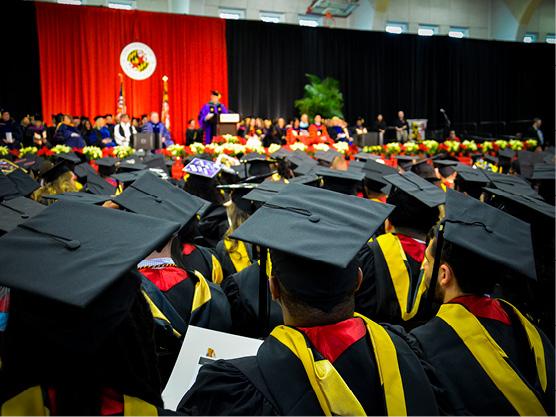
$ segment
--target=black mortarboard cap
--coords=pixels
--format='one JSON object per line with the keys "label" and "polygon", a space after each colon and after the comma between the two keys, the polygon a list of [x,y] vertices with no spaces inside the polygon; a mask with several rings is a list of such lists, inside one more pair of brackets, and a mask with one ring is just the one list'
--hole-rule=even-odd
{"label": "black mortarboard cap", "polygon": [[554,181],[555,177],[555,165],[552,163],[536,163],[533,168],[533,173],[531,177],[532,180],[550,180]]}
{"label": "black mortarboard cap", "polygon": [[28,196],[34,192],[39,186],[38,182],[34,180],[31,176],[20,169],[17,169],[6,175],[10,181],[12,181],[18,191],[19,195],[24,196]]}
{"label": "black mortarboard cap", "polygon": [[413,164],[418,160],[419,160],[419,157],[410,155],[397,155],[396,158],[399,168],[400,166],[403,170],[407,170],[410,169]]}
{"label": "black mortarboard cap", "polygon": [[355,195],[358,191],[358,187],[362,185],[363,180],[365,176],[363,172],[345,171],[321,167],[315,170],[315,174],[321,176],[323,179],[323,188],[333,191],[345,194],[351,194]]}
{"label": "black mortarboard cap", "polygon": [[515,151],[510,148],[507,148],[499,150],[498,154],[499,158],[512,159],[515,155]]}
{"label": "black mortarboard cap", "polygon": [[463,164],[458,164],[455,169],[458,174],[458,181],[462,181],[472,183],[482,184],[486,185],[489,181],[489,179],[486,175],[484,171],[480,169],[471,167]]}
{"label": "black mortarboard cap", "polygon": [[67,192],[62,194],[46,195],[42,198],[63,201],[81,202],[80,203],[101,205],[112,198],[110,195],[97,195],[84,192]]}
{"label": "black mortarboard cap", "polygon": [[324,163],[328,166],[330,166],[333,162],[335,158],[339,157],[343,157],[343,155],[339,152],[335,150],[331,149],[327,150],[329,151],[324,151],[320,150],[316,152],[315,152],[314,156],[316,160]]}
{"label": "black mortarboard cap", "polygon": [[427,206],[432,208],[442,204],[444,204],[446,195],[444,191],[411,171],[400,174],[395,174],[384,176],[384,179],[403,192],[415,198]]}
{"label": "black mortarboard cap", "polygon": [[277,159],[281,159],[285,158],[293,152],[291,151],[286,149],[282,147],[282,148],[279,149],[271,154],[271,157]]}
{"label": "black mortarboard cap", "polygon": [[116,165],[119,160],[117,158],[111,157],[104,157],[102,158],[98,159],[94,162],[98,165],[100,175],[109,176],[116,172]]}
{"label": "black mortarboard cap", "polygon": [[87,178],[88,175],[97,175],[97,173],[93,167],[90,164],[86,163],[82,163],[75,166],[73,171],[79,181],[81,181],[85,182]]}
{"label": "black mortarboard cap", "polygon": [[295,160],[290,159],[290,163],[294,165],[293,171],[295,175],[307,175],[311,174],[315,172],[318,166],[318,161],[311,159],[293,159]]}
{"label": "black mortarboard cap", "polygon": [[411,167],[411,171],[413,172],[422,178],[430,182],[435,182],[441,180],[437,176],[433,166],[428,163],[429,159],[425,159],[415,163]]}
{"label": "black mortarboard cap", "polygon": [[439,172],[442,177],[446,178],[453,174],[455,172],[455,168],[458,164],[458,161],[448,159],[444,159],[442,160],[433,160],[434,165],[438,168]]}
{"label": "black mortarboard cap", "polygon": [[321,186],[322,181],[321,177],[313,173],[310,174],[302,175],[291,178],[287,181],[290,183],[295,183],[314,186]]}
{"label": "black mortarboard cap", "polygon": [[535,164],[543,162],[545,155],[543,152],[537,152],[525,151],[523,150],[518,152],[518,158],[520,174],[523,178],[529,179],[532,177]]}
{"label": "black mortarboard cap", "polygon": [[530,225],[500,210],[458,192],[448,189],[446,195],[446,215],[443,235],[445,240],[465,249],[487,260],[521,273],[529,278],[536,279],[536,275]]}
{"label": "black mortarboard cap", "polygon": [[74,152],[70,152],[68,153],[62,153],[56,154],[56,160],[61,160],[70,164],[72,167],[76,165],[81,163],[81,160],[78,155],[77,156]]}
{"label": "black mortarboard cap", "polygon": [[355,160],[359,160],[365,162],[368,160],[374,160],[382,158],[378,155],[373,154],[369,153],[361,152],[354,155]]}
{"label": "black mortarboard cap", "polygon": [[499,159],[495,156],[493,156],[489,154],[485,154],[483,157],[484,160],[494,165],[498,165],[499,161]]}
{"label": "black mortarboard cap", "polygon": [[[0,284],[15,289],[78,307],[85,307],[115,283],[155,249],[160,247],[179,228],[178,224],[167,221],[81,203],[62,201],[50,206],[26,222],[21,224],[0,239]],[[14,250],[33,255],[34,256],[14,256]],[[115,302],[113,315],[122,307]],[[36,273],[41,270],[39,280]]]}
{"label": "black mortarboard cap", "polygon": [[0,200],[9,199],[16,197],[20,195],[15,183],[11,181],[9,177],[0,172]]}
{"label": "black mortarboard cap", "polygon": [[139,171],[147,169],[147,165],[142,162],[141,161],[138,157],[128,157],[120,162],[118,165],[118,172],[122,172]]}
{"label": "black mortarboard cap", "polygon": [[555,208],[541,199],[528,195],[513,194],[498,188],[488,187],[483,189],[499,198],[517,205],[529,211],[554,219],[555,217]]}
{"label": "black mortarboard cap", "polygon": [[165,162],[164,155],[160,154],[149,154],[143,158],[143,164],[147,167],[151,169],[159,169],[167,173],[168,169]]}
{"label": "black mortarboard cap", "polygon": [[103,178],[97,175],[93,175],[89,174],[87,177],[86,183],[84,188],[87,192],[98,195],[113,195],[116,191],[116,187],[109,183]]}
{"label": "black mortarboard cap", "polygon": [[46,206],[28,198],[20,196],[12,199],[0,202],[0,235],[9,232],[20,224],[28,220],[44,210]]}
{"label": "black mortarboard cap", "polygon": [[516,195],[525,195],[537,198],[541,198],[538,194],[531,186],[527,181],[522,178],[517,176],[501,174],[495,173],[485,172],[485,175],[489,178],[490,182],[490,187],[498,189]]}
{"label": "black mortarboard cap", "polygon": [[263,203],[269,200],[286,187],[288,184],[283,183],[279,182],[272,182],[268,181],[260,184],[255,188],[250,190],[243,198],[247,200],[256,202]]}
{"label": "black mortarboard cap", "polygon": [[390,175],[397,174],[397,170],[392,167],[380,163],[375,160],[366,160],[366,162],[362,172],[364,173],[367,184],[372,190],[378,192],[382,190],[386,191],[388,190],[384,190],[385,187],[389,188],[389,184],[384,178],[385,175]]}
{"label": "black mortarboard cap", "polygon": [[361,160],[354,160],[349,162],[348,170],[351,171],[359,171],[363,170],[364,166],[365,166],[365,162]]}
{"label": "black mortarboard cap", "polygon": [[232,233],[230,237],[297,256],[344,268],[351,262],[357,253],[389,215],[394,207],[390,205],[378,203],[368,200],[336,193],[330,191],[298,184],[290,184],[268,201],[237,229]]}
{"label": "black mortarboard cap", "polygon": [[110,177],[123,184],[125,185],[123,186],[127,186],[132,183],[146,172],[148,172],[148,170],[136,170],[138,171],[119,172],[121,173],[114,174]]}
{"label": "black mortarboard cap", "polygon": [[59,161],[55,163],[50,161],[46,160],[41,163],[41,166],[38,174],[40,178],[44,179],[47,182],[52,182],[62,175],[69,171],[68,167],[66,165],[63,161]]}
{"label": "black mortarboard cap", "polygon": [[147,172],[141,176],[120,194],[112,199],[115,203],[128,210],[136,213],[158,218],[169,219],[178,223],[182,226],[187,224],[203,206],[203,200],[197,197],[192,195],[149,172]]}

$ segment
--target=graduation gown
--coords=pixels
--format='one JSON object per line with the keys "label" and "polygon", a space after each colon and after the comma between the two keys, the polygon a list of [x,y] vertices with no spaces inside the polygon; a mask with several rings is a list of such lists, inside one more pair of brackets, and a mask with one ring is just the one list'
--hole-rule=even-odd
{"label": "graduation gown", "polygon": [[188,269],[200,272],[203,277],[216,284],[220,284],[225,276],[223,273],[222,267],[219,258],[214,250],[198,245],[186,243],[182,245],[181,261],[180,263]]}
{"label": "graduation gown", "polygon": [[[21,415],[36,416],[43,416],[58,415],[56,409],[56,390],[37,385],[29,388],[23,391],[0,405],[0,415],[5,416]],[[136,397],[119,394],[113,390],[105,389],[100,401],[99,415],[123,415],[127,416],[144,415],[154,416],[173,415],[177,415],[175,412],[158,407],[151,404]]]}
{"label": "graduation gown", "polygon": [[253,252],[251,244],[237,240],[237,244],[234,251],[231,250],[232,239],[225,238],[216,244],[216,252],[218,257],[221,261],[222,269],[224,278],[241,271],[253,263]]}
{"label": "graduation gown", "polygon": [[[521,409],[521,414],[533,415],[538,413],[541,406],[548,415],[554,415],[554,349],[542,331],[537,331],[533,325],[511,306],[502,301],[500,305],[503,310],[502,317],[510,318],[506,323],[498,318],[499,308],[492,312],[481,307],[485,303],[493,302],[486,297],[472,296],[463,304],[452,302],[442,305],[436,317],[426,324],[413,330],[410,334],[417,340],[426,361],[434,367],[438,378],[450,396],[456,414],[493,415],[517,415]],[[530,340],[527,331],[537,335]],[[470,297],[457,297],[462,302]],[[457,330],[452,323],[459,323]],[[480,306],[482,311],[478,311],[476,306]],[[476,310],[474,315],[469,309]]]}
{"label": "graduation gown", "polygon": [[[222,288],[228,299],[231,312],[233,333],[244,336],[256,338],[257,337],[265,337],[269,334],[261,334],[258,322],[259,296],[258,292],[259,284],[259,264],[255,262],[238,273],[232,274],[223,281]],[[283,320],[282,311],[280,305],[273,300],[270,295],[270,290],[268,290],[268,300],[270,300],[269,328],[271,329],[278,325],[283,324]]]}
{"label": "graduation gown", "polygon": [[[418,358],[400,336],[390,329],[374,324],[381,329],[384,338],[376,338],[376,344],[372,343],[362,318],[353,318],[333,325],[301,329],[279,326],[262,344],[256,356],[224,361],[220,360],[202,367],[194,384],[179,404],[177,411],[192,415],[324,415],[321,399],[323,392],[335,414],[353,414],[355,400],[360,410],[368,415],[385,415],[389,406],[391,414],[437,414],[438,410],[432,388]],[[398,370],[383,379],[388,388],[383,390],[375,353],[387,345],[393,355],[388,362],[388,368]],[[324,390],[320,384],[313,386],[315,379],[311,371],[316,364],[326,366],[328,370],[325,383],[330,383]],[[309,348],[314,360],[309,357]],[[398,394],[394,400],[393,392]]]}
{"label": "graduation gown", "polygon": [[[219,114],[228,113],[227,109],[222,103],[216,104],[210,102],[202,106],[199,114],[198,119],[200,125],[204,132],[204,143],[208,144],[212,142],[212,138],[216,135],[216,127],[218,116]],[[205,120],[205,117],[209,114],[215,114],[210,120]]]}
{"label": "graduation gown", "polygon": [[377,237],[370,242],[360,251],[359,256],[363,273],[363,280],[360,288],[356,293],[356,311],[369,317],[376,321],[403,325],[408,328],[424,322],[428,310],[425,298],[425,283],[421,273],[421,265],[426,247],[425,244],[403,235],[399,235],[388,233]]}
{"label": "graduation gown", "polygon": [[203,213],[199,221],[198,228],[199,231],[202,235],[207,246],[214,248],[220,240],[222,240],[229,226],[226,209],[223,205],[212,203]]}
{"label": "graduation gown", "polygon": [[196,326],[214,330],[227,332],[231,330],[231,320],[229,306],[226,297],[219,286],[204,279],[202,275],[193,271],[186,271],[177,267],[172,263],[164,264],[154,261],[144,261],[139,264],[139,272],[143,275],[142,284],[142,290],[149,306],[155,322],[155,340],[158,356],[159,370],[163,384],[168,380],[180,350],[183,338],[190,324]]}

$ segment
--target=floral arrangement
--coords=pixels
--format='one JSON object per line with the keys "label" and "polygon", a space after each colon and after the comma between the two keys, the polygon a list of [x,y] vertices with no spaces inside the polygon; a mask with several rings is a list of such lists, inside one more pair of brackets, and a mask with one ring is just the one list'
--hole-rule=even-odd
{"label": "floral arrangement", "polygon": [[409,141],[402,145],[402,150],[403,150],[405,154],[414,154],[418,153],[420,149],[418,144],[417,143],[413,141]]}
{"label": "floral arrangement", "polygon": [[51,148],[50,151],[54,154],[69,153],[72,151],[71,147],[70,147],[66,145],[60,145],[60,144]]}
{"label": "floral arrangement", "polygon": [[459,150],[460,146],[460,142],[456,141],[454,141],[446,140],[440,147],[444,150],[450,153],[457,153]]}
{"label": "floral arrangement", "polygon": [[317,151],[323,151],[325,152],[329,150],[330,148],[330,146],[324,143],[320,143],[313,145],[314,150]]}
{"label": "floral arrangement", "polygon": [[36,154],[38,151],[39,150],[35,147],[22,147],[19,151],[19,157],[24,157],[25,155],[32,154]]}
{"label": "floral arrangement", "polygon": [[529,139],[524,142],[524,143],[528,150],[532,150],[536,149],[538,145],[538,141],[534,139]]}
{"label": "floral arrangement", "polygon": [[468,152],[476,152],[478,149],[477,145],[474,141],[464,140],[459,147]]}
{"label": "floral arrangement", "polygon": [[423,146],[422,150],[427,153],[433,155],[438,153],[439,148],[439,144],[437,141],[433,140],[425,140],[421,142]]}
{"label": "floral arrangement", "polygon": [[397,142],[393,142],[385,145],[385,151],[386,155],[393,155],[400,154],[402,149],[401,146],[401,144]]}
{"label": "floral arrangement", "polygon": [[186,152],[185,147],[186,146],[178,144],[174,144],[167,147],[166,150],[171,156],[176,157],[184,157],[186,156]]}
{"label": "floral arrangement", "polygon": [[293,151],[297,150],[306,151],[307,149],[307,145],[306,145],[301,142],[298,142],[291,145],[290,144],[290,149]]}
{"label": "floral arrangement", "polygon": [[487,153],[491,152],[494,148],[493,142],[488,141],[484,141],[480,146],[483,153]]}
{"label": "floral arrangement", "polygon": [[272,143],[268,148],[268,152],[271,154],[277,151],[282,148],[282,146],[275,143]]}
{"label": "floral arrangement", "polygon": [[135,153],[135,151],[132,147],[128,146],[115,146],[113,149],[113,155],[121,159],[131,156]]}
{"label": "floral arrangement", "polygon": [[94,146],[84,146],[86,147],[82,148],[82,153],[90,159],[92,160],[101,158],[103,157],[103,153],[101,148]]}
{"label": "floral arrangement", "polygon": [[338,142],[334,144],[333,143],[333,147],[339,152],[345,155],[347,154],[350,148],[349,144],[346,142]]}
{"label": "floral arrangement", "polygon": [[9,148],[6,146],[0,146],[0,156],[5,156],[9,155]]}

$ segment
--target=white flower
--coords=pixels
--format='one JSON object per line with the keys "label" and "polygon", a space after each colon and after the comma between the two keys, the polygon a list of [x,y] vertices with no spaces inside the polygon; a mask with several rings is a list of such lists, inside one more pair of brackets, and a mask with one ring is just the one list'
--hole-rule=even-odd
{"label": "white flower", "polygon": [[325,151],[328,151],[330,147],[327,144],[323,143],[318,143],[313,146],[315,150],[327,152]]}
{"label": "white flower", "polygon": [[268,149],[269,153],[273,153],[281,149],[281,145],[275,144],[277,143],[272,143],[269,147]]}
{"label": "white flower", "polygon": [[290,148],[294,151],[297,150],[306,151],[307,147],[306,145],[300,142],[298,142],[291,145],[290,144]]}

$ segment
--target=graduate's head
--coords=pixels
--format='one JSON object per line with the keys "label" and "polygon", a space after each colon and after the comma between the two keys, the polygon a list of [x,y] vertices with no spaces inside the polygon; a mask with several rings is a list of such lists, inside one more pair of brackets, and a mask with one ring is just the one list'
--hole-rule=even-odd
{"label": "graduate's head", "polygon": [[122,114],[120,117],[120,122],[123,123],[129,123],[130,121],[130,116],[127,114]]}
{"label": "graduate's head", "polygon": [[71,115],[67,114],[63,114],[62,119],[61,117],[61,122],[63,122],[65,124],[71,125],[72,121],[72,119]]}
{"label": "graduate's head", "polygon": [[301,115],[300,120],[302,123],[307,124],[309,123],[309,119],[308,115],[304,113],[304,114]]}
{"label": "graduate's head", "polygon": [[190,119],[188,122],[188,128],[191,129],[195,129],[196,127],[196,120],[194,119]]}
{"label": "graduate's head", "polygon": [[398,118],[401,120],[403,120],[405,116],[404,112],[400,110],[399,112],[398,110]]}
{"label": "graduate's head", "polygon": [[236,230],[229,237],[249,242],[264,248],[269,248],[272,265],[270,285],[272,296],[283,306],[285,324],[303,326],[333,323],[353,316],[354,293],[359,286],[362,276],[356,255],[392,210],[391,206],[310,186],[293,183],[284,187],[267,201]]}
{"label": "graduate's head", "polygon": [[314,123],[317,124],[321,124],[322,122],[322,117],[319,113],[315,114],[314,119]]}
{"label": "graduate's head", "polygon": [[151,123],[152,122],[154,124],[158,124],[160,122],[159,113],[157,112],[151,112],[149,118]]}
{"label": "graduate's head", "polygon": [[424,179],[412,172],[407,172],[403,174],[394,174],[385,176],[382,178],[394,186],[390,192],[386,202],[395,206],[394,211],[390,214],[386,227],[387,232],[394,231],[402,233],[424,237],[435,223],[439,220],[440,214],[439,206],[443,204],[445,200],[445,194],[440,188],[433,185]]}
{"label": "graduate's head", "polygon": [[73,116],[72,121],[72,122],[74,126],[79,126],[81,123],[81,118],[78,116]]}
{"label": "graduate's head", "polygon": [[[509,277],[513,279],[536,279],[536,275],[530,225],[504,212],[458,192],[448,189],[446,199],[446,215],[441,224],[433,229],[423,265],[426,281],[430,286],[436,275],[436,284],[433,290],[437,302],[446,302],[460,295],[466,294],[481,295],[490,294],[501,277]],[[435,275],[434,269],[439,269]]]}
{"label": "graduate's head", "polygon": [[288,318],[298,325],[312,326],[334,323],[352,317],[354,312],[354,295],[362,282],[362,273],[357,262],[353,259],[346,268],[342,268],[322,262],[296,256],[275,250],[271,250],[272,270],[270,281],[271,296],[280,303]]}
{"label": "graduate's head", "polygon": [[383,116],[382,114],[378,114],[376,119],[378,123],[379,122],[382,122],[383,120]]}
{"label": "graduate's head", "polygon": [[286,126],[286,122],[284,118],[283,117],[279,117],[277,120],[277,126],[280,128],[284,128]]}

